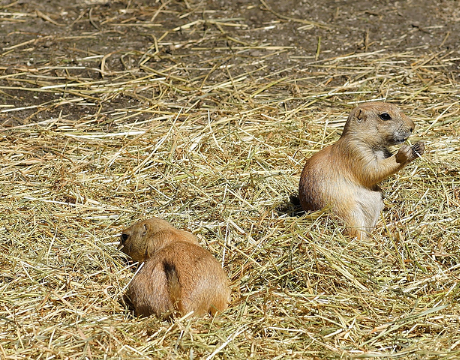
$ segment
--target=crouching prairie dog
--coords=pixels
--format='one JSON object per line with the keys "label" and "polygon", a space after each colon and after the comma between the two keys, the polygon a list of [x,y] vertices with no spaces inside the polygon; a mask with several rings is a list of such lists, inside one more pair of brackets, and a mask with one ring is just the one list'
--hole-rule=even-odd
{"label": "crouching prairie dog", "polygon": [[230,291],[228,278],[217,260],[206,250],[199,246],[196,237],[189,232],[176,229],[166,221],[158,218],[152,218],[137,223],[122,232],[121,239],[122,250],[134,260],[145,262],[142,268],[134,277],[129,286],[127,294],[133,304],[136,315],[148,316],[154,314],[160,317],[170,316],[176,313],[183,315],[193,311],[195,316],[202,316],[208,313],[213,314],[226,310],[230,297]]}
{"label": "crouching prairie dog", "polygon": [[299,198],[302,208],[306,211],[315,211],[328,206],[346,225],[348,234],[353,237],[366,238],[366,233],[373,229],[383,208],[382,191],[377,184],[398,171],[424,153],[424,142],[419,142],[412,146],[402,145],[396,154],[391,153],[387,146],[403,143],[413,132],[415,125],[396,105],[380,102],[373,102],[360,105],[351,111],[339,141],[323,149],[307,160],[301,175],[299,186]]}

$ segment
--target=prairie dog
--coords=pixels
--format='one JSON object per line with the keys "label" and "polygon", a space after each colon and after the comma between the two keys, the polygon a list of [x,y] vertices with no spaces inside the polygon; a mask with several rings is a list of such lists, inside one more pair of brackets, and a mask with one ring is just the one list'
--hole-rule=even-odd
{"label": "prairie dog", "polygon": [[307,160],[301,175],[299,185],[299,198],[302,208],[306,211],[313,211],[321,209],[328,205],[335,214],[344,221],[351,237],[365,238],[367,232],[374,228],[383,207],[382,192],[377,184],[398,171],[424,153],[424,142],[419,142],[412,146],[402,145],[396,154],[391,153],[387,146],[403,143],[413,132],[415,125],[396,105],[380,102],[373,102],[360,105],[351,111],[339,141],[323,149]]}
{"label": "prairie dog", "polygon": [[134,261],[146,261],[140,271],[135,275],[128,288],[128,295],[134,307],[136,315],[148,316],[154,314],[160,317],[171,316],[177,312],[183,316],[193,310],[195,316],[202,316],[208,313],[212,315],[227,308],[230,298],[229,281],[223,269],[214,257],[206,250],[199,246],[196,237],[188,232],[176,229],[167,222],[158,218],[152,218],[137,223],[122,232],[121,239],[122,251],[131,256]]}

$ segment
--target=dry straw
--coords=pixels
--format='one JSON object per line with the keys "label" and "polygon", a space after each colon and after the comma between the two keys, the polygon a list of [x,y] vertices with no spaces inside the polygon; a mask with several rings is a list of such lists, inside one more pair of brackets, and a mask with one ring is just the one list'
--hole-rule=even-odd
{"label": "dry straw", "polygon": [[[207,37],[175,37],[176,29],[153,40],[149,50],[84,55],[74,64],[17,67],[1,76],[1,92],[46,94],[41,103],[5,103],[0,110],[5,126],[0,128],[1,175],[0,186],[0,358],[13,359],[274,358],[431,358],[460,356],[459,253],[459,85],[451,80],[449,70],[456,60],[450,52],[437,52],[421,58],[413,53],[391,53],[385,50],[338,56],[293,60],[293,67],[272,69],[277,55],[290,49],[233,37],[225,31],[246,26],[242,19],[221,19],[208,24]],[[306,157],[337,139],[348,113],[356,103],[378,98],[398,103],[417,123],[417,133],[410,141],[425,140],[427,154],[383,184],[386,208],[369,241],[350,240],[342,235],[340,225],[325,212],[306,215],[288,201],[296,193],[299,175]],[[155,215],[165,218],[178,227],[192,231],[223,264],[232,282],[232,302],[229,310],[214,319],[185,317],[171,321],[134,317],[120,299],[135,270],[117,249],[119,232],[135,220]],[[204,23],[191,21],[179,31],[189,35]],[[32,43],[22,43],[2,50],[11,56]],[[169,5],[154,7],[147,15],[154,18]],[[215,46],[215,41],[224,35],[229,45]],[[117,71],[114,58],[125,63]],[[257,51],[260,57],[251,58],[250,51]],[[36,13],[46,21],[49,15]],[[173,56],[165,51],[174,48]]]}

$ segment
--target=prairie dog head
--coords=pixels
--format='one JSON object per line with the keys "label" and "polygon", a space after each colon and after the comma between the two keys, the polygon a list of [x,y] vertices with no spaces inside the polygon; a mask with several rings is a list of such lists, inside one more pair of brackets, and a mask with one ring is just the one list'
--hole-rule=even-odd
{"label": "prairie dog head", "polygon": [[130,227],[122,231],[120,240],[121,250],[132,258],[133,261],[143,262],[164,247],[176,241],[183,241],[198,244],[196,237],[192,234],[186,231],[176,229],[168,222],[159,218],[155,217],[135,223]]}
{"label": "prairie dog head", "polygon": [[342,136],[349,136],[362,141],[373,147],[379,147],[399,144],[405,141],[412,133],[415,127],[414,122],[409,118],[394,104],[379,102],[363,103],[352,110],[346,122]]}

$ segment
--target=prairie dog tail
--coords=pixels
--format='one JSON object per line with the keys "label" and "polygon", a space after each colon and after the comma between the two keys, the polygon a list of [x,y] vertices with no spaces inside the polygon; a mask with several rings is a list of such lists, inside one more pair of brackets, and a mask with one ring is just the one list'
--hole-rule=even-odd
{"label": "prairie dog tail", "polygon": [[173,305],[174,310],[183,313],[183,308],[181,298],[181,294],[182,290],[175,265],[166,261],[164,261],[163,265],[167,281],[167,286],[171,301]]}

